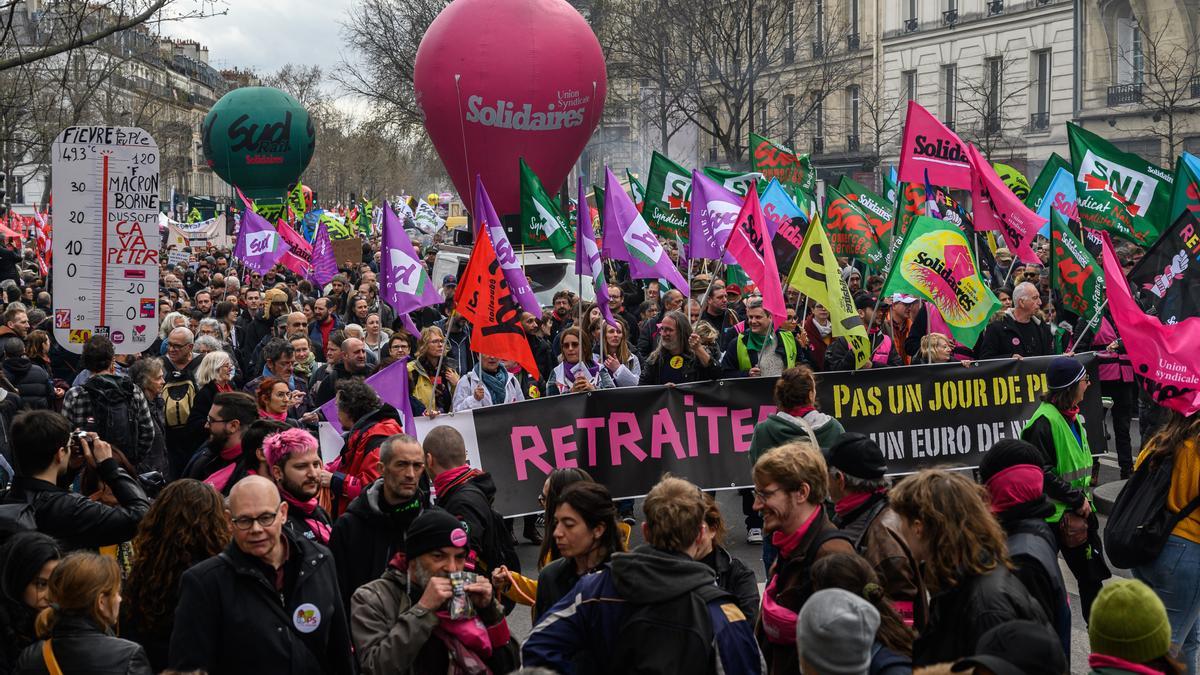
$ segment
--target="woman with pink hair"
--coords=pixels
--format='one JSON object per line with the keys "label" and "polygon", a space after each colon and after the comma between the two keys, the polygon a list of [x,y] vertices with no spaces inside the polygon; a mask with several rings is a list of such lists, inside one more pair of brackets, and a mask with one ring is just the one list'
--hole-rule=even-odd
{"label": "woman with pink hair", "polygon": [[324,467],[318,449],[317,439],[303,429],[292,428],[268,436],[263,443],[263,453],[273,479],[279,490],[281,497],[288,505],[286,526],[298,535],[324,545],[328,544],[331,520],[327,512],[319,506],[320,472]]}

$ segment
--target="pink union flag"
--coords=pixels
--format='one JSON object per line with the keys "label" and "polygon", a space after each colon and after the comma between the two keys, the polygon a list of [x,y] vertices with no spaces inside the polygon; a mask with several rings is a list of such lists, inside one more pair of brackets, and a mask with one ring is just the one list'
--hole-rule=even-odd
{"label": "pink union flag", "polygon": [[1109,306],[1114,325],[1119,326],[1120,334],[1141,386],[1157,403],[1185,415],[1191,415],[1200,410],[1200,351],[1195,348],[1200,342],[1200,317],[1190,317],[1179,323],[1164,326],[1157,318],[1146,315],[1134,301],[1122,268],[1117,260],[1108,233],[1102,233],[1102,263],[1104,268]]}
{"label": "pink union flag", "polygon": [[969,190],[972,186],[972,170],[966,143],[931,113],[914,101],[909,101],[900,159],[899,180],[918,184],[924,181],[927,170],[931,184]]}
{"label": "pink union flag", "polygon": [[786,308],[774,253],[755,186],[752,182],[728,240],[728,251],[759,288],[763,296],[763,306],[771,313],[776,327],[780,326],[786,318]]}
{"label": "pink union flag", "polygon": [[974,168],[972,191],[976,227],[981,230],[996,230],[1001,233],[1010,251],[1020,261],[1027,264],[1041,264],[1041,260],[1029,245],[1047,221],[1027,207],[1001,180],[992,166],[975,146],[968,145],[969,155]]}

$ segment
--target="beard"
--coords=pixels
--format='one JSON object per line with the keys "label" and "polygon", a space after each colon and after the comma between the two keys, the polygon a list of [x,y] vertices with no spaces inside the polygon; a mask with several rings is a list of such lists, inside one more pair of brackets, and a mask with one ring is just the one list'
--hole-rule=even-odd
{"label": "beard", "polygon": [[667,351],[674,353],[679,351],[680,345],[680,341],[678,335],[675,335],[670,338],[662,337],[660,339],[663,348]]}
{"label": "beard", "polygon": [[318,493],[321,484],[316,480],[306,481],[299,483],[295,483],[285,477],[281,479],[279,484],[282,489],[293,497],[300,501],[308,501],[314,498]]}

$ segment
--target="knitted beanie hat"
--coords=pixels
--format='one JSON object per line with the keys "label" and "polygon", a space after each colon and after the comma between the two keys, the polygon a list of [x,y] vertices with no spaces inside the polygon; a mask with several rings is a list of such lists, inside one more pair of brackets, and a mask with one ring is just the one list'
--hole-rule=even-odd
{"label": "knitted beanie hat", "polygon": [[1149,586],[1138,580],[1118,580],[1103,586],[1093,605],[1088,629],[1092,652],[1116,657],[1135,663],[1146,663],[1167,654],[1171,644],[1171,630],[1164,604]]}

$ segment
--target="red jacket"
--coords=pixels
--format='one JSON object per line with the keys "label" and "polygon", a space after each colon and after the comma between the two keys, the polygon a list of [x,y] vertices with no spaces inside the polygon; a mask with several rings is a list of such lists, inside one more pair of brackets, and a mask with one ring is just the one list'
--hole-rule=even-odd
{"label": "red jacket", "polygon": [[384,440],[393,435],[403,433],[399,413],[391,405],[385,404],[378,409],[358,420],[347,434],[346,443],[339,457],[327,464],[327,470],[334,474],[330,482],[330,515],[336,519],[360,493],[380,476],[378,467],[380,459],[379,448]]}

